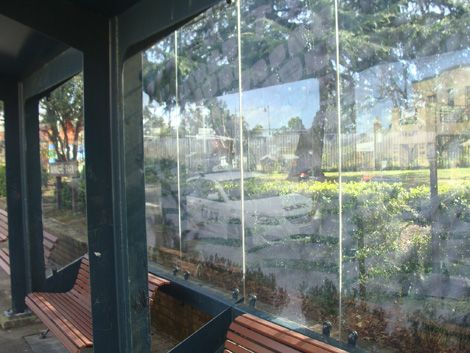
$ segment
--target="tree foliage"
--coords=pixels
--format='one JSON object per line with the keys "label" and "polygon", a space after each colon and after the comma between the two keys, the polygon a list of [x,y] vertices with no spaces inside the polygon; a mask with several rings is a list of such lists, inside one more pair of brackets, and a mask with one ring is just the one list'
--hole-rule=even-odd
{"label": "tree foliage", "polygon": [[[339,67],[342,92],[342,125],[344,130],[354,131],[356,120],[355,86],[360,85],[358,73],[382,65],[398,65],[395,70],[379,70],[381,86],[374,93],[374,100],[391,99],[395,106],[407,106],[409,91],[407,86],[409,79],[408,74],[410,62],[417,59],[437,55],[470,47],[470,6],[468,2],[452,0],[346,0],[339,2],[338,14],[339,34],[339,64],[336,60],[335,13],[334,2],[330,0],[246,0],[241,2],[241,48],[242,78],[238,77],[237,17],[234,7],[219,7],[179,32],[177,37],[170,37],[149,50],[144,57],[144,91],[153,99],[168,107],[177,101],[174,89],[177,77],[179,89],[178,100],[182,110],[188,101],[205,106],[215,98],[224,94],[237,92],[240,78],[245,91],[314,77],[319,83],[320,107],[306,133],[300,135],[296,153],[299,158],[298,168],[311,168],[316,176],[323,175],[322,168],[323,140],[325,133],[337,130],[337,71]],[[177,65],[174,57],[178,52]]]}
{"label": "tree foliage", "polygon": [[43,132],[47,134],[49,140],[54,146],[58,161],[72,161],[77,159],[79,140],[80,135],[83,130],[83,82],[81,76],[76,76],[71,79],[55,90],[45,99],[41,101],[41,112],[40,121],[43,127]]}

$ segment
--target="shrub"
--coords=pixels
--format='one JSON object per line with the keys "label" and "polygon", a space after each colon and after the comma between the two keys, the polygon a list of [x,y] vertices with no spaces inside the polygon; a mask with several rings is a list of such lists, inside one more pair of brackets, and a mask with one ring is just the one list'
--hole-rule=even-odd
{"label": "shrub", "polygon": [[334,282],[326,277],[322,284],[310,288],[304,281],[301,285],[299,289],[302,302],[301,304],[302,312],[306,319],[313,321],[323,320],[327,319],[333,321],[336,319],[339,309],[339,293]]}
{"label": "shrub", "polygon": [[[86,212],[86,181],[84,172],[81,172],[77,182],[76,189],[76,211],[84,213]],[[62,201],[62,207],[66,209],[72,209],[72,189],[73,187],[71,182],[63,182],[62,187],[61,193]]]}

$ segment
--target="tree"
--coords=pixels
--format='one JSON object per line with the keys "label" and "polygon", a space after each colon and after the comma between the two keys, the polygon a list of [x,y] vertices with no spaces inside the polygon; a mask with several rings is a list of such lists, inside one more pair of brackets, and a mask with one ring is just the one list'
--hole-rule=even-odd
{"label": "tree", "polygon": [[289,130],[296,131],[304,130],[305,128],[302,121],[300,117],[296,116],[294,117],[292,117],[288,120],[287,127]]}
{"label": "tree", "polygon": [[[74,77],[55,90],[47,97],[41,101],[41,108],[40,121],[43,133],[47,135],[49,142],[53,145],[58,162],[77,161],[80,134],[83,132],[83,83],[81,75]],[[56,176],[56,200],[58,208],[62,208],[62,177]],[[72,187],[72,208],[76,210],[77,190]]]}
{"label": "tree", "polygon": [[253,127],[250,131],[250,135],[253,137],[257,137],[262,135],[264,130],[263,126],[261,124],[257,124],[257,125]]}
{"label": "tree", "polygon": [[77,160],[79,141],[80,135],[83,131],[83,84],[81,76],[76,76],[71,79],[55,90],[45,99],[41,101],[42,114],[40,116],[40,121],[43,132],[47,134],[49,141],[53,144],[58,161],[73,161]]}
{"label": "tree", "polygon": [[[448,0],[423,0],[419,1],[401,0],[382,1],[347,0],[339,2],[339,31],[340,51],[339,64],[336,60],[335,21],[334,3],[330,0],[313,1],[309,0],[275,0],[268,2],[260,0],[244,0],[241,4],[242,81],[245,89],[254,89],[313,77],[318,80],[320,100],[320,107],[307,131],[300,134],[296,153],[302,168],[309,167],[317,177],[323,177],[322,162],[324,134],[328,131],[334,131],[337,127],[337,69],[341,67],[340,78],[343,98],[341,110],[343,131],[355,131],[355,110],[354,89],[359,83],[356,74],[381,64],[401,63],[403,77],[388,77],[384,71],[381,88],[375,94],[378,99],[391,98],[395,104],[408,103],[408,69],[410,61],[422,57],[464,48],[468,45],[469,5],[464,2]],[[200,97],[203,101],[238,89],[237,76],[228,82],[221,78],[232,75],[230,71],[236,69],[238,51],[236,47],[236,15],[231,8],[215,11],[186,30],[179,32],[178,46],[191,49],[179,53],[177,69],[180,83],[184,86],[191,86],[190,95],[186,90],[180,94],[180,105],[184,105],[185,97]],[[168,103],[172,100],[162,95],[174,81],[174,75],[166,74],[165,67],[175,67],[162,60],[160,65],[150,65],[145,71],[146,92],[153,98]],[[151,58],[171,57],[175,51],[160,47],[158,54],[151,54]]]}

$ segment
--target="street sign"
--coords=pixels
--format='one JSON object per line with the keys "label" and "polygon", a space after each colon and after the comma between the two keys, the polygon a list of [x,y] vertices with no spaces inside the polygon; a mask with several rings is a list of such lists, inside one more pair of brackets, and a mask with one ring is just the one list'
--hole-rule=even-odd
{"label": "street sign", "polygon": [[78,165],[77,161],[68,161],[64,162],[58,162],[49,164],[49,174],[53,176],[58,176],[71,177],[78,176],[79,174],[78,169]]}

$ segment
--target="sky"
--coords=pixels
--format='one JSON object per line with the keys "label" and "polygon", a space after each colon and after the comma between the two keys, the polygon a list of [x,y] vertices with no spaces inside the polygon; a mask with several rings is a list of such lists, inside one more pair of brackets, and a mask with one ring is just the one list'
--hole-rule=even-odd
{"label": "sky", "polygon": [[[399,85],[404,85],[403,74],[405,66],[407,71],[410,106],[413,106],[412,95],[412,82],[421,80],[435,76],[447,69],[462,65],[470,65],[470,49],[436,55],[406,62],[385,63],[356,74],[355,107],[357,112],[356,119],[356,133],[372,132],[374,119],[379,119],[384,127],[390,126],[391,120],[392,101],[387,98],[380,98],[377,93],[382,81],[389,76],[398,78]],[[299,116],[307,129],[311,126],[314,117],[319,108],[319,87],[318,80],[313,78],[246,91],[242,92],[243,116],[250,130],[257,125],[274,130],[286,125],[290,118]],[[239,115],[239,94],[228,94],[216,98],[225,103],[232,114]],[[144,104],[148,104],[148,98],[144,93]],[[154,112],[163,115],[158,108]]]}
{"label": "sky", "polygon": [[[296,116],[300,117],[305,127],[310,127],[314,117],[319,108],[318,80],[314,79],[307,79],[299,81],[247,91],[242,93],[243,115],[250,129],[259,124],[265,128],[277,129],[283,126],[286,126],[289,119]],[[239,110],[239,94],[229,94],[219,97],[218,99],[225,102],[232,113],[238,114]]]}

